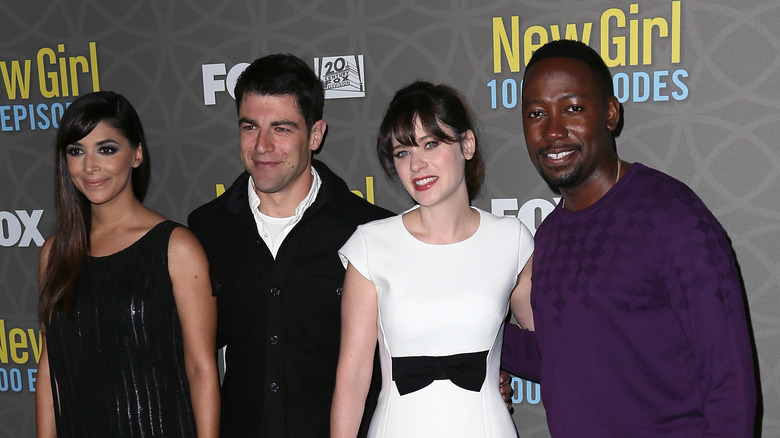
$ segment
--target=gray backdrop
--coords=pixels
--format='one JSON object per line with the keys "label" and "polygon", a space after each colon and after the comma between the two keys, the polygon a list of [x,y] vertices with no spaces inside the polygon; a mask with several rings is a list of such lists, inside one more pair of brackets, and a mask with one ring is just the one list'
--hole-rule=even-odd
{"label": "gray backdrop", "polygon": [[[242,169],[238,157],[235,103],[229,91],[242,64],[272,52],[291,52],[317,67],[330,92],[325,111],[330,130],[320,157],[367,199],[397,212],[411,204],[400,186],[383,176],[372,148],[383,109],[396,89],[416,79],[450,83],[466,94],[478,117],[487,160],[487,182],[476,206],[498,214],[517,215],[533,230],[553,206],[554,197],[526,158],[518,112],[520,79],[527,56],[539,43],[569,35],[586,41],[609,60],[625,110],[625,127],[617,142],[621,158],[654,166],[688,183],[715,213],[730,235],[744,279],[757,350],[763,402],[763,437],[780,437],[780,299],[780,224],[778,178],[780,171],[780,56],[780,1],[731,0],[699,1],[644,0],[626,1],[443,0],[429,1],[293,0],[193,1],[0,0],[0,295],[0,437],[34,437],[34,382],[40,343],[36,320],[37,260],[42,239],[53,231],[53,138],[62,108],[76,96],[99,88],[124,93],[137,108],[146,127],[154,173],[146,204],[181,223],[192,209],[216,196],[222,184],[227,187]],[[515,419],[522,436],[548,437],[539,386],[515,379]]]}

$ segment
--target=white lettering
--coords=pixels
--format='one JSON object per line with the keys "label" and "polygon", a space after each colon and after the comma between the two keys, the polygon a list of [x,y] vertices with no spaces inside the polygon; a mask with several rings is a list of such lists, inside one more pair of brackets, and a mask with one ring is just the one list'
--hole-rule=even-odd
{"label": "white lettering", "polygon": [[225,75],[226,71],[225,64],[203,64],[202,68],[203,92],[205,105],[216,105],[216,92],[225,92],[225,81],[216,79],[216,75]]}
{"label": "white lettering", "polygon": [[[248,63],[238,63],[227,72],[225,63],[219,64],[206,64],[202,65],[203,94],[205,105],[215,105],[217,93],[227,91],[231,97],[235,98],[235,86],[239,76],[249,65]],[[226,75],[225,79],[219,79],[218,76],[223,76]]]}
{"label": "white lettering", "polygon": [[25,229],[19,241],[19,247],[28,247],[33,240],[38,247],[42,246],[44,242],[44,238],[43,237],[38,229],[38,225],[43,214],[43,210],[33,210],[32,215],[23,210],[16,210],[17,215]]}
{"label": "white lettering", "polygon": [[43,214],[43,210],[33,210],[31,214],[23,210],[16,210],[14,214],[7,211],[0,211],[0,246],[7,247],[17,245],[21,247],[28,247],[32,241],[39,247],[43,245],[44,239],[38,228],[39,223]]}
{"label": "white lettering", "polygon": [[555,197],[552,202],[538,198],[527,201],[518,210],[518,200],[513,198],[491,199],[491,213],[498,216],[507,216],[507,212],[517,211],[517,216],[534,236],[538,227],[547,215],[553,211],[556,204],[560,201],[560,197]]}
{"label": "white lettering", "polygon": [[232,67],[229,72],[226,79],[228,91],[231,97],[235,98],[235,88],[239,75],[251,64],[245,63],[240,63]]}

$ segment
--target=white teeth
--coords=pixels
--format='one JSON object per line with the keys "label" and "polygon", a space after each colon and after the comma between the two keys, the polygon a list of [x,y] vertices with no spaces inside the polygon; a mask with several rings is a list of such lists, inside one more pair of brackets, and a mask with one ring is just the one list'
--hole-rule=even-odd
{"label": "white teeth", "polygon": [[564,157],[573,153],[575,151],[565,151],[567,152],[555,153],[551,153],[547,154],[547,157],[553,159],[560,159]]}
{"label": "white teeth", "polygon": [[437,177],[429,177],[423,179],[414,181],[414,184],[417,186],[422,186],[434,181],[439,178]]}

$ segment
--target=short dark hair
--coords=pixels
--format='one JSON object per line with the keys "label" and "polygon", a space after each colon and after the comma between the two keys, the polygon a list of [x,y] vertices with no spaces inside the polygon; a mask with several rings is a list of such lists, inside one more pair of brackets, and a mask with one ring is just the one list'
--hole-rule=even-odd
{"label": "short dark hair", "polygon": [[[475,143],[474,156],[465,163],[465,177],[470,201],[476,197],[484,177],[484,165],[481,157],[480,148],[471,113],[462,95],[452,87],[444,84],[436,85],[422,81],[417,81],[397,91],[386,111],[379,132],[377,142],[377,153],[381,164],[387,176],[392,176],[396,173],[394,164],[393,147],[393,140],[403,145],[415,146],[415,120],[419,119],[421,125],[426,132],[438,141],[453,143],[461,140],[466,131],[470,130],[474,133]],[[450,135],[442,129],[442,124],[452,129],[455,135]]]}
{"label": "short dark hair", "polygon": [[324,87],[321,81],[314,72],[302,59],[290,54],[272,54],[257,59],[253,62],[240,74],[235,87],[235,94],[237,110],[239,110],[243,99],[246,95],[273,96],[292,95],[307,125],[308,132],[317,121],[322,119],[324,103]]}
{"label": "short dark hair", "polygon": [[593,74],[595,82],[605,100],[614,95],[614,87],[611,73],[600,55],[593,49],[586,44],[575,40],[556,40],[545,44],[535,52],[529,61],[526,67],[523,78],[524,79],[534,64],[542,60],[552,58],[570,58],[579,60],[583,62],[589,67]]}

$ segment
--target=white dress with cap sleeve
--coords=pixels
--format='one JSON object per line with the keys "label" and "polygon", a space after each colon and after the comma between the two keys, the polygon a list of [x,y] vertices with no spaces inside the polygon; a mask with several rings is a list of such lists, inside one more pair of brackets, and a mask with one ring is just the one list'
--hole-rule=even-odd
{"label": "white dress with cap sleeve", "polygon": [[340,250],[342,261],[350,263],[376,287],[378,307],[377,329],[382,376],[382,388],[369,430],[369,438],[444,437],[513,437],[517,435],[514,423],[499,392],[499,371],[504,319],[509,311],[509,298],[518,276],[533,251],[533,237],[517,218],[501,218],[475,208],[480,213],[480,225],[472,236],[460,242],[441,245],[427,244],[417,239],[405,229],[401,215],[361,225]]}

